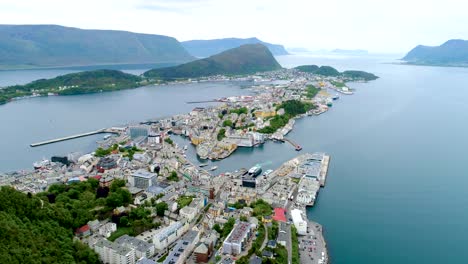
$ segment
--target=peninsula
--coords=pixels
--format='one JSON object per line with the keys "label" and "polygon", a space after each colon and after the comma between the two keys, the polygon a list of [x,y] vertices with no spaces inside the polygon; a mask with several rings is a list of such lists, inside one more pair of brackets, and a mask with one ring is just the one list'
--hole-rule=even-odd
{"label": "peninsula", "polygon": [[92,71],[88,71],[68,74],[49,79],[43,79],[37,80],[25,85],[16,85],[0,89],[0,104],[2,104],[12,100],[18,100],[24,98],[57,95],[70,95],[92,93],[110,91],[133,88],[149,84],[148,81],[138,76],[121,72],[116,70],[96,70]]}
{"label": "peninsula", "polygon": [[[328,252],[321,225],[307,220],[305,208],[315,205],[320,189],[325,186],[330,157],[323,153],[306,153],[264,172],[261,163],[248,169],[241,163],[236,171],[217,173],[218,166],[205,169],[208,164],[190,160],[187,156],[187,146],[182,147],[175,143],[175,137],[185,137],[188,144],[194,144],[199,159],[225,159],[239,148],[251,148],[271,141],[284,142],[286,151],[302,151],[300,144],[287,138],[297,118],[307,118],[326,113],[340,97],[334,91],[347,95],[352,93],[345,82],[362,79],[333,73],[333,69],[325,67],[313,73],[296,69],[282,69],[275,61],[269,65],[277,70],[258,72],[258,68],[250,75],[228,76],[224,75],[204,76],[189,81],[252,80],[249,90],[252,94],[215,99],[219,104],[204,107],[198,106],[188,113],[96,131],[111,133],[98,142],[99,147],[92,153],[57,156],[33,164],[34,170],[26,170],[0,175],[0,208],[3,214],[0,223],[13,230],[20,230],[21,239],[14,243],[10,233],[0,239],[4,246],[0,251],[11,262],[29,263],[37,259],[48,262],[117,263],[116,259],[129,263],[184,263],[194,259],[217,263],[246,263],[267,261],[270,256],[276,256],[277,263],[310,263],[325,264],[329,262]],[[29,90],[66,85],[65,91],[87,87],[92,90],[112,82],[119,88],[142,82],[140,77],[117,72],[100,71],[65,76],[30,84]],[[253,45],[254,50],[260,48],[267,54],[272,55],[263,45]],[[33,241],[46,241],[43,246]],[[61,249],[64,254],[58,254],[57,249]],[[250,46],[237,48],[242,51]],[[328,71],[333,76],[324,76]]]}
{"label": "peninsula", "polygon": [[406,56],[402,58],[408,64],[422,65],[445,66],[453,66],[468,67],[468,40],[454,39],[446,42],[439,46],[426,46],[420,45],[416,47],[406,54]]}

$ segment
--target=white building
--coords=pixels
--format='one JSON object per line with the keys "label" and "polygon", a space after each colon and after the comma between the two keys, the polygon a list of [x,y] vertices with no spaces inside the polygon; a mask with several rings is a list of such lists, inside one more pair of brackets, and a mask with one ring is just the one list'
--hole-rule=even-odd
{"label": "white building", "polygon": [[244,250],[249,238],[250,238],[252,229],[251,224],[246,222],[238,222],[233,229],[229,235],[223,243],[223,254],[238,255]]}
{"label": "white building", "polygon": [[180,209],[179,214],[181,217],[187,219],[189,222],[193,220],[198,213],[198,210],[196,208],[189,206],[187,206]]}
{"label": "white building", "polygon": [[107,238],[110,237],[111,234],[117,230],[117,227],[115,223],[110,222],[103,225],[98,228],[98,233],[103,236]]}
{"label": "white building", "polygon": [[190,230],[185,236],[180,239],[171,251],[163,263],[164,264],[184,264],[197,243],[198,243],[199,239],[200,232],[198,231]]}
{"label": "white building", "polygon": [[152,186],[157,184],[157,174],[149,172],[143,169],[141,169],[134,172],[130,175],[128,179],[131,186],[134,187],[142,189],[146,189]]}
{"label": "white building", "polygon": [[136,261],[135,251],[133,249],[120,245],[116,243],[113,243],[105,239],[101,239],[94,245],[94,249],[99,256],[101,261],[106,264],[134,264]]}
{"label": "white building", "polygon": [[123,246],[133,249],[135,252],[136,259],[144,258],[149,258],[155,255],[155,249],[154,245],[140,239],[126,235],[120,237],[114,242],[116,243]]}
{"label": "white building", "polygon": [[302,215],[302,211],[298,209],[293,209],[291,212],[291,217],[292,215],[293,222],[297,230],[297,233],[300,235],[306,235],[307,233],[307,221],[304,220]]}
{"label": "white building", "polygon": [[182,236],[188,229],[189,225],[188,226],[188,222],[182,223],[181,221],[177,221],[166,227],[161,229],[157,230],[158,232],[153,235],[153,239],[152,240],[154,245],[157,250],[161,250],[166,248],[172,243]]}

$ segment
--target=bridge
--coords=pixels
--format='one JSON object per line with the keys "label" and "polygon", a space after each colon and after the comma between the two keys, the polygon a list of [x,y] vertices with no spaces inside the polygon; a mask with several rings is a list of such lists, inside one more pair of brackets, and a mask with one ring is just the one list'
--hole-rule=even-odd
{"label": "bridge", "polygon": [[35,143],[30,144],[30,147],[36,147],[45,145],[73,139],[89,136],[97,134],[106,133],[119,134],[119,132],[111,129],[101,129],[99,130],[93,131],[79,134],[65,137],[53,139]]}

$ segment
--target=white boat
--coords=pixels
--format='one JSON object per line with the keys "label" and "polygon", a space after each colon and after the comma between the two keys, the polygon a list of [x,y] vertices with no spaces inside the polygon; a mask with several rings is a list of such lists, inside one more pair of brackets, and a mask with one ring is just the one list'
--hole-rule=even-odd
{"label": "white boat", "polygon": [[211,171],[217,170],[218,167],[216,166],[214,166],[210,168],[210,172]]}
{"label": "white boat", "polygon": [[188,146],[186,144],[183,149],[186,150],[188,149]]}
{"label": "white boat", "polygon": [[112,135],[106,135],[102,138],[105,140],[109,139],[111,136]]}
{"label": "white boat", "polygon": [[208,163],[203,163],[198,165],[200,166],[198,167],[204,167],[208,166]]}

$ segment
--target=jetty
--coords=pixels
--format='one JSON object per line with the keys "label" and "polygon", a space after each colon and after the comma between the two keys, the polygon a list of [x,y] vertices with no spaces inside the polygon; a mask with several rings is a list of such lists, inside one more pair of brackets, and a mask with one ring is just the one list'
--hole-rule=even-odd
{"label": "jetty", "polygon": [[215,102],[219,102],[219,100],[206,100],[204,101],[195,101],[185,102],[188,104],[195,104],[204,103]]}
{"label": "jetty", "polygon": [[107,133],[118,134],[118,132],[111,129],[99,129],[99,130],[88,132],[83,133],[65,137],[53,139],[35,143],[30,144],[30,147],[36,147],[45,145],[73,139],[89,136],[103,133]]}
{"label": "jetty", "polygon": [[303,150],[302,149],[302,147],[291,140],[287,138],[283,138],[283,141],[286,142],[290,143],[295,149],[297,151]]}
{"label": "jetty", "polygon": [[330,156],[328,155],[324,155],[322,162],[321,167],[319,178],[319,180],[321,187],[324,187],[325,185],[326,179],[328,172],[329,164],[330,160]]}

